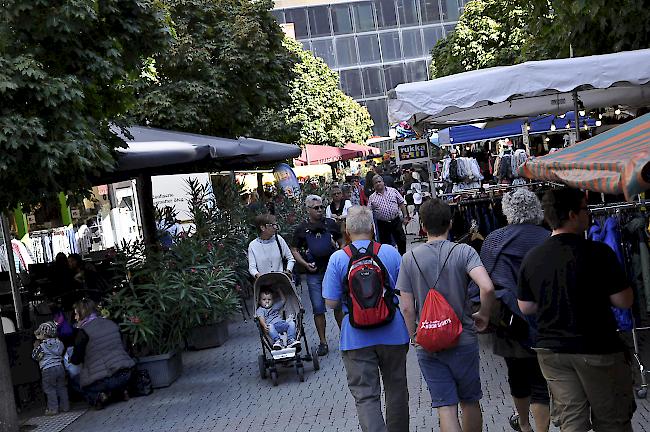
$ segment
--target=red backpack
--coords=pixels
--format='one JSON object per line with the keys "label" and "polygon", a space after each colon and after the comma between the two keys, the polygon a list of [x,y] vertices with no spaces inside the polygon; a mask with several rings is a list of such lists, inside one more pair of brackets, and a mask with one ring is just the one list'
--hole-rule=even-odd
{"label": "red backpack", "polygon": [[[439,352],[456,346],[463,329],[461,321],[447,301],[436,289],[437,284],[448,260],[453,250],[458,244],[455,244],[450,251],[441,268],[436,281],[429,290],[420,313],[420,319],[416,333],[416,343],[429,352]],[[423,280],[428,283],[412,251],[411,254]]]}
{"label": "red backpack", "polygon": [[386,270],[378,255],[381,244],[371,241],[365,249],[356,249],[352,243],[343,249],[350,258],[347,274],[347,283],[348,289],[345,295],[348,308],[350,326],[362,329],[376,328],[387,324],[393,320],[396,310],[396,306],[394,302],[394,291],[390,285],[390,279]]}

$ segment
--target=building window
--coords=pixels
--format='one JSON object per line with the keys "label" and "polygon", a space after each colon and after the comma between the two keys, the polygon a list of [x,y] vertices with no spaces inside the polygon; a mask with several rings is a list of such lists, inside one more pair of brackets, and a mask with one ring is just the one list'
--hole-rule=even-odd
{"label": "building window", "polygon": [[271,13],[279,24],[284,24],[286,23],[284,15],[284,12],[281,10],[272,10]]}
{"label": "building window", "polygon": [[421,19],[423,24],[432,23],[438,23],[441,21],[440,16],[440,9],[439,0],[420,0],[420,7]]}
{"label": "building window", "polygon": [[386,86],[387,90],[392,90],[398,85],[406,82],[403,64],[392,65],[384,66],[384,74]]}
{"label": "building window", "polygon": [[331,34],[329,18],[329,10],[328,6],[320,6],[316,7],[312,7],[308,9],[309,23],[311,37],[326,36]]}
{"label": "building window", "polygon": [[437,41],[443,37],[443,31],[442,27],[431,27],[423,29],[424,45],[425,52],[429,53],[433,48],[436,45]]}
{"label": "building window", "polygon": [[375,19],[371,3],[353,3],[355,27],[356,32],[362,32],[375,30]]}
{"label": "building window", "polygon": [[311,49],[311,45],[309,40],[304,40],[300,42],[303,48],[303,50],[308,51],[312,50]]}
{"label": "building window", "polygon": [[400,60],[402,56],[400,44],[399,32],[395,31],[395,32],[380,33],[380,40],[382,57],[384,62],[391,61]]}
{"label": "building window", "polygon": [[303,38],[307,38],[308,36],[307,17],[305,9],[291,9],[285,11],[286,23],[293,23],[295,35],[297,39]]}
{"label": "building window", "polygon": [[362,69],[362,80],[365,97],[381,96],[385,94],[385,90],[384,81],[383,71],[381,67],[370,67]]}
{"label": "building window", "polygon": [[377,16],[377,21],[379,29],[392,28],[397,27],[397,18],[394,0],[375,0],[374,3]]}
{"label": "building window", "polygon": [[338,66],[342,67],[354,65],[358,63],[355,42],[355,37],[342,37],[335,40],[336,52]]}
{"label": "building window", "polygon": [[442,12],[442,16],[444,21],[457,21],[460,15],[460,11],[461,7],[459,4],[458,0],[441,0]]}
{"label": "building window", "polygon": [[349,5],[333,5],[331,8],[333,30],[335,35],[342,34],[347,34],[352,33],[352,20],[351,11]]}
{"label": "building window", "polygon": [[312,49],[315,56],[319,57],[324,60],[330,68],[336,67],[336,63],[333,44],[332,39],[326,39],[324,40],[316,40],[312,41]]}
{"label": "building window", "polygon": [[407,82],[416,82],[423,81],[427,80],[427,68],[426,61],[422,60],[423,61],[409,62],[405,64],[406,74],[406,78]]}
{"label": "building window", "polygon": [[365,105],[374,122],[373,131],[374,134],[380,136],[388,136],[388,129],[389,129],[387,113],[387,100],[384,98],[380,99],[372,100],[365,101]]}
{"label": "building window", "polygon": [[413,58],[424,57],[423,48],[421,36],[420,29],[413,29],[409,30],[404,30],[402,33],[402,37],[404,58]]}
{"label": "building window", "polygon": [[360,64],[381,63],[381,59],[379,47],[379,42],[377,34],[371,34],[369,35],[361,35],[357,37],[357,40],[359,51]]}
{"label": "building window", "polygon": [[413,26],[419,24],[418,20],[417,7],[417,0],[397,0],[397,7],[399,19],[400,26]]}
{"label": "building window", "polygon": [[340,72],[340,78],[341,88],[343,92],[350,96],[354,98],[358,98],[363,96],[361,80],[361,75],[359,69],[352,69],[350,70],[345,70]]}

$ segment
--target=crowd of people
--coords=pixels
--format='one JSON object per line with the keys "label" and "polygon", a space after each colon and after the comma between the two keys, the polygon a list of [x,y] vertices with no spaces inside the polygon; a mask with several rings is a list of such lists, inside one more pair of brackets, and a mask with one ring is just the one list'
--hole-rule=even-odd
{"label": "crowd of people", "polygon": [[[468,245],[449,241],[453,212],[446,202],[431,198],[418,207],[419,221],[428,241],[407,252],[403,227],[410,217],[404,198],[382,175],[372,172],[364,184],[332,188],[328,206],[317,194],[305,197],[307,219],[297,227],[289,243],[277,234],[278,227],[274,216],[262,215],[256,221],[260,234],[249,246],[250,273],[255,278],[263,271],[290,271],[300,267],[304,273],[320,342],[316,355],[327,356],[329,349],[325,335],[327,308],[333,309],[340,332],[339,344],[350,390],[356,405],[362,431],[409,431],[409,418],[406,353],[414,348],[443,432],[482,431],[481,390],[478,333],[492,331],[494,352],[505,359],[511,394],[516,411],[508,420],[514,431],[548,431],[553,418],[563,431],[630,431],[634,409],[632,373],[626,347],[620,340],[611,307],[630,308],[633,294],[613,252],[603,245],[584,239],[590,220],[584,193],[568,188],[547,191],[542,201],[524,186],[503,196],[502,206],[509,225],[490,233],[479,251]],[[263,315],[278,304],[267,297],[278,294],[266,292],[257,315]],[[291,330],[284,321],[270,333],[276,341],[278,332]],[[381,382],[384,386],[386,415],[381,414]],[[472,302],[472,291],[480,301]]]}

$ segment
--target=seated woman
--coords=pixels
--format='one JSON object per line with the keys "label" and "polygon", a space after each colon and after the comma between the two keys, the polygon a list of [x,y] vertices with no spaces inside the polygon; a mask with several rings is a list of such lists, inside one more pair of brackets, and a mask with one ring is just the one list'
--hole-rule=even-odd
{"label": "seated woman", "polygon": [[118,326],[113,321],[103,318],[97,313],[94,301],[87,299],[83,299],[75,304],[75,316],[78,330],[76,334],[74,348],[70,363],[81,366],[79,377],[79,384],[82,392],[90,405],[98,409],[102,409],[112,396],[128,400],[127,386],[135,364],[134,360],[128,355],[124,348]]}

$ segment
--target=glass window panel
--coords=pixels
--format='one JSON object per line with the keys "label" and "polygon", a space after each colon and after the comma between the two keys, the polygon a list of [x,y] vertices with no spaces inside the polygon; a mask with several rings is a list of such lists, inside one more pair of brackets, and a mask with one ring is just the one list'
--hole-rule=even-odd
{"label": "glass window panel", "polygon": [[354,98],[362,97],[363,95],[362,91],[361,76],[359,69],[352,69],[350,70],[345,70],[340,72],[340,76],[341,88],[343,92],[350,96]]}
{"label": "glass window panel", "polygon": [[415,62],[410,62],[405,64],[406,74],[406,78],[408,82],[414,82],[423,81],[427,80],[427,76],[426,61],[417,61]]}
{"label": "glass window panel", "polygon": [[441,0],[442,11],[443,21],[457,21],[459,17],[460,13],[460,8],[458,0]]}
{"label": "glass window panel", "polygon": [[357,55],[355,45],[354,37],[344,37],[340,38],[337,38],[335,42],[338,66],[341,67],[349,66],[357,64]]}
{"label": "glass window panel", "polygon": [[380,33],[380,40],[382,56],[384,62],[389,61],[398,60],[402,58],[399,33],[397,32],[389,32],[385,33]]}
{"label": "glass window panel", "polygon": [[414,30],[404,30],[402,33],[402,42],[403,48],[404,58],[415,58],[424,56],[421,36],[419,28]]}
{"label": "glass window panel", "polygon": [[386,87],[389,90],[394,89],[398,85],[406,82],[403,64],[398,64],[396,65],[384,66],[384,72]]}
{"label": "glass window panel", "polygon": [[418,25],[417,5],[417,0],[397,0],[397,7],[399,19],[400,26],[407,26]]}
{"label": "glass window panel", "polygon": [[397,26],[397,19],[395,5],[395,0],[374,0],[378,26],[380,29],[389,28],[393,28]]}
{"label": "glass window panel", "polygon": [[446,24],[448,25],[444,25],[445,35],[446,36],[453,32],[455,28],[455,24]]}
{"label": "glass window panel", "polygon": [[375,22],[373,10],[372,3],[357,3],[353,4],[355,27],[356,32],[360,32],[369,31],[375,30]]}
{"label": "glass window panel", "polygon": [[299,42],[302,44],[303,50],[308,51],[312,50],[311,49],[310,41],[308,40],[304,40]]}
{"label": "glass window panel", "polygon": [[284,16],[284,12],[280,10],[272,10],[271,13],[279,24],[283,24],[286,22]]}
{"label": "glass window panel", "polygon": [[347,5],[333,5],[331,8],[332,19],[332,23],[334,34],[345,34],[352,33],[352,20],[350,7]]}
{"label": "glass window panel", "polygon": [[439,0],[420,0],[420,7],[421,19],[423,24],[430,23],[436,23],[440,22],[440,15]]}
{"label": "glass window panel", "polygon": [[374,122],[373,130],[373,134],[380,136],[388,136],[388,131],[389,127],[387,113],[387,103],[386,99],[382,98],[383,99],[369,100],[365,102],[366,107]]}
{"label": "glass window panel", "polygon": [[308,36],[307,20],[306,9],[292,9],[285,11],[285,17],[287,23],[293,23],[296,38],[307,38]]}
{"label": "glass window panel", "polygon": [[331,34],[329,19],[329,10],[328,6],[319,6],[317,7],[310,7],[308,10],[309,21],[310,31],[311,37],[326,36]]}
{"label": "glass window panel", "polygon": [[381,67],[372,67],[368,68],[364,68],[362,71],[362,80],[365,97],[380,96],[385,94],[384,80],[383,71]]}
{"label": "glass window panel", "polygon": [[428,54],[436,44],[439,39],[443,38],[443,32],[442,27],[431,27],[423,29],[424,43],[424,49]]}
{"label": "glass window panel", "polygon": [[312,41],[312,49],[315,56],[319,57],[325,61],[329,67],[336,67],[335,57],[333,43],[331,39],[327,39],[325,40],[316,40]]}
{"label": "glass window panel", "polygon": [[380,63],[381,61],[378,36],[375,33],[370,35],[361,35],[357,37],[357,41],[359,50],[359,58],[361,64]]}

